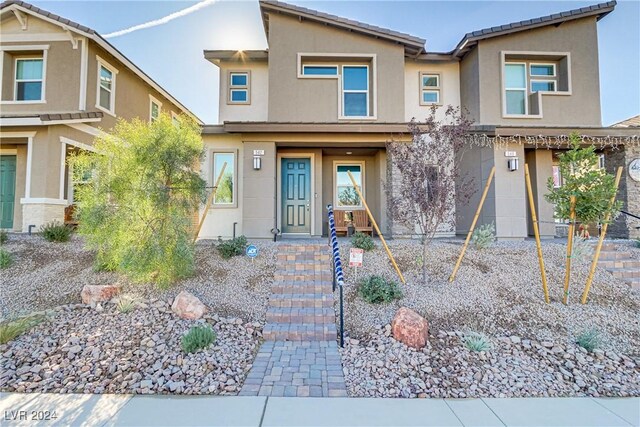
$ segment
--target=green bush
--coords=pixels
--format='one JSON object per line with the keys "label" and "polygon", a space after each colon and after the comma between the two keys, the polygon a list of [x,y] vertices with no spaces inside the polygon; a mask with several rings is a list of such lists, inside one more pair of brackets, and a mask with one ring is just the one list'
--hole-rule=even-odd
{"label": "green bush", "polygon": [[245,236],[241,235],[241,236],[235,238],[227,241],[220,240],[217,248],[221,256],[225,259],[231,258],[235,256],[239,256],[243,255],[246,249],[247,245],[247,240]]}
{"label": "green bush", "polygon": [[472,237],[472,242],[477,249],[484,249],[490,246],[494,243],[495,239],[495,225],[492,223],[482,225],[474,230]]}
{"label": "green bush", "polygon": [[601,337],[599,331],[595,329],[588,329],[579,334],[576,338],[576,343],[581,347],[590,352],[599,347],[601,343]]}
{"label": "green bush", "polygon": [[636,247],[640,248],[640,238],[638,239],[636,239],[635,243]]}
{"label": "green bush", "polygon": [[8,233],[4,230],[0,230],[0,244],[5,244],[8,239]]}
{"label": "green bush", "polygon": [[0,269],[5,269],[9,267],[12,264],[13,260],[11,253],[6,250],[7,249],[1,248],[0,249]]}
{"label": "green bush", "polygon": [[208,326],[193,326],[182,338],[181,346],[184,352],[189,353],[195,352],[201,349],[205,349],[211,345],[217,338],[215,332]]}
{"label": "green bush", "polygon": [[39,323],[45,318],[41,315],[33,315],[6,322],[0,324],[0,344],[5,344],[27,331]]}
{"label": "green bush", "polygon": [[370,235],[360,232],[356,232],[352,237],[351,242],[352,246],[356,248],[362,249],[365,251],[369,251],[375,249],[375,244],[372,237]]}
{"label": "green bush", "polygon": [[73,232],[72,228],[58,221],[54,220],[41,226],[40,231],[44,239],[50,242],[66,242],[70,240],[71,235]]}
{"label": "green bush", "polygon": [[463,342],[468,350],[476,352],[487,351],[491,351],[491,344],[488,338],[484,335],[480,333],[475,332],[471,332],[464,335]]}
{"label": "green bush", "polygon": [[121,313],[124,314],[128,313],[132,311],[136,308],[136,300],[132,297],[122,295],[124,296],[120,296],[116,305],[117,310]]}
{"label": "green bush", "polygon": [[373,304],[386,303],[402,298],[403,295],[400,287],[396,282],[388,280],[383,277],[374,275],[362,280],[359,286],[359,293],[366,302]]}

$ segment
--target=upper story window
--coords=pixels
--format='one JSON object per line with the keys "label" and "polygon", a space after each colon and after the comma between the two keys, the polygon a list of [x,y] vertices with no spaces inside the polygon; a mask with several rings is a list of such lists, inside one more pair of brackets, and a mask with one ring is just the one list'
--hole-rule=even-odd
{"label": "upper story window", "polygon": [[512,115],[526,115],[528,110],[527,93],[527,87],[526,64],[522,63],[507,63],[505,66],[505,87],[506,109],[506,113]]}
{"label": "upper story window", "polygon": [[306,76],[338,76],[338,65],[308,65],[304,64],[302,70],[302,74]]}
{"label": "upper story window", "polygon": [[369,116],[369,67],[366,65],[344,65],[342,78],[343,88],[343,102],[342,115],[346,117],[364,117]]}
{"label": "upper story window", "polygon": [[439,74],[429,73],[420,73],[421,93],[420,104],[423,105],[440,104],[440,93],[441,89],[440,76]]}
{"label": "upper story window", "polygon": [[17,58],[15,66],[15,90],[14,92],[16,101],[39,101],[43,100],[43,80],[44,76],[43,67],[43,57],[39,57]]}
{"label": "upper story window", "polygon": [[552,63],[551,64],[547,64],[529,63],[530,87],[530,92],[552,92],[556,91],[556,65]]}
{"label": "upper story window", "polygon": [[152,96],[150,94],[150,122],[154,122],[155,121],[159,118],[161,109],[162,103]]}
{"label": "upper story window", "polygon": [[228,84],[229,88],[228,99],[228,103],[233,104],[250,104],[250,74],[247,70],[242,72],[229,72],[229,77]]}
{"label": "upper story window", "polygon": [[116,69],[100,58],[98,56],[98,74],[97,97],[97,107],[115,116],[116,76],[118,72]]}

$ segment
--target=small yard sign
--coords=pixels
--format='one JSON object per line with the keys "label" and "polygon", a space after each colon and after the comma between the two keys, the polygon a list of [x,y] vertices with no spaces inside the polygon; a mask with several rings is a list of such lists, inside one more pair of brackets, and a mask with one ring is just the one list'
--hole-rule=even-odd
{"label": "small yard sign", "polygon": [[363,257],[364,249],[352,248],[350,249],[350,253],[349,266],[352,267],[362,267],[363,263]]}
{"label": "small yard sign", "polygon": [[246,255],[251,258],[253,259],[258,256],[258,251],[259,253],[257,246],[253,245],[249,245],[246,249]]}

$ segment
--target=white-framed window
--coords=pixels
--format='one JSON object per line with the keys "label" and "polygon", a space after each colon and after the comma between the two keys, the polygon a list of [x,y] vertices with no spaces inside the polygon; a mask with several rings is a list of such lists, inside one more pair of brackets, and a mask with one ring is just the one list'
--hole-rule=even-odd
{"label": "white-framed window", "polygon": [[598,159],[598,164],[600,169],[605,169],[605,154],[599,154]]}
{"label": "white-framed window", "polygon": [[505,110],[507,115],[524,115],[528,114],[527,81],[527,72],[526,63],[512,62],[506,62],[504,69],[504,73],[505,91],[504,95],[505,103]]}
{"label": "white-framed window", "polygon": [[215,195],[213,202],[213,206],[234,206],[236,202],[236,170],[235,165],[236,153],[231,151],[212,152],[213,163],[212,168],[212,182],[214,186],[225,162],[226,166]]}
{"label": "white-framed window", "polygon": [[97,71],[98,71],[97,78],[98,84],[97,84],[96,107],[112,115],[115,115],[116,76],[118,74],[118,70],[99,57],[97,57],[98,64]]}
{"label": "white-framed window", "polygon": [[15,78],[14,101],[40,101],[44,100],[44,61],[43,56],[32,56],[28,57],[19,57],[15,59]]}
{"label": "white-framed window", "polygon": [[369,65],[342,65],[342,116],[347,117],[369,117]]}
{"label": "white-framed window", "polygon": [[159,118],[161,110],[162,104],[161,102],[154,97],[150,95],[149,94],[150,100],[150,122],[153,122]]}
{"label": "white-framed window", "polygon": [[302,75],[304,76],[337,77],[338,75],[338,65],[322,64],[304,64],[302,67]]}
{"label": "white-framed window", "polygon": [[172,123],[174,126],[178,126],[180,123],[179,115],[176,112],[172,111],[171,112]]}
{"label": "white-framed window", "polygon": [[537,80],[531,79],[530,84],[530,93],[539,92],[556,92],[556,84],[555,80]]}
{"label": "white-framed window", "polygon": [[557,76],[556,71],[556,64],[552,63],[529,63],[530,89],[530,93],[539,92],[553,92],[557,91],[557,84],[556,80]]}
{"label": "white-framed window", "polygon": [[250,71],[230,71],[229,74],[228,84],[229,88],[228,95],[228,103],[233,104],[250,104]]}
{"label": "white-framed window", "polygon": [[365,163],[356,161],[334,161],[334,206],[338,209],[359,209],[363,207],[362,201],[358,195],[347,172],[351,172],[363,196],[365,195],[364,178],[364,171]]}
{"label": "white-framed window", "polygon": [[529,63],[529,72],[532,77],[556,77],[556,65],[552,63]]}
{"label": "white-framed window", "polygon": [[424,73],[420,73],[420,84],[421,88],[420,99],[420,105],[425,105],[440,104],[441,80],[440,74],[423,72]]}

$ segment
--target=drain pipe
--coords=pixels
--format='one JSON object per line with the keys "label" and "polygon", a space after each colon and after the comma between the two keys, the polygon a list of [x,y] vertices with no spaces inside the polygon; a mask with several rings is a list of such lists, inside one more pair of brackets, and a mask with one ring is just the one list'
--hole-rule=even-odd
{"label": "drain pipe", "polygon": [[29,225],[28,228],[28,235],[31,236],[32,234],[32,228],[34,228],[37,226],[35,225]]}
{"label": "drain pipe", "polygon": [[236,222],[234,222],[233,225],[233,239],[237,238],[236,237],[236,228],[238,223]]}

